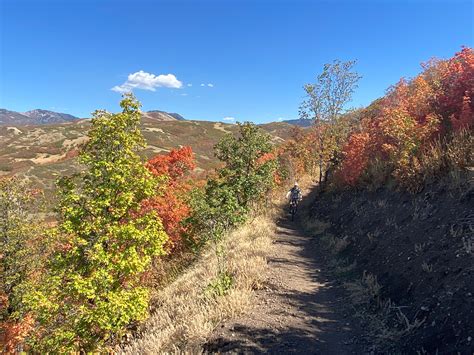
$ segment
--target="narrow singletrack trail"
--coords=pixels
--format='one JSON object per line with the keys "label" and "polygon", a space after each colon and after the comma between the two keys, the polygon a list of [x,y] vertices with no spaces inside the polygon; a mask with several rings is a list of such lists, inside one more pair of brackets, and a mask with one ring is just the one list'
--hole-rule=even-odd
{"label": "narrow singletrack trail", "polygon": [[298,227],[298,223],[285,218],[278,221],[274,252],[269,261],[270,273],[266,288],[257,292],[256,303],[249,312],[237,319],[221,325],[203,349],[210,352],[269,353],[339,354],[363,353],[356,343],[358,331],[356,324],[344,311],[344,291],[339,283],[331,277],[325,264],[323,251],[318,250],[314,239],[304,234]]}

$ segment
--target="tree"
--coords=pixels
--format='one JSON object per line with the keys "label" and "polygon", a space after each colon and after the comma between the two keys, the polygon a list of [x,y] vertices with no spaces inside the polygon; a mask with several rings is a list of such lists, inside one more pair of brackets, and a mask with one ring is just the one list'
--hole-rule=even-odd
{"label": "tree", "polygon": [[78,158],[85,168],[84,172],[74,176],[59,179],[59,224],[50,238],[59,246],[49,266],[47,281],[30,299],[34,307],[43,332],[35,344],[35,350],[46,350],[54,352],[87,351],[100,350],[106,342],[120,335],[131,322],[142,320],[146,317],[148,309],[149,291],[140,284],[140,278],[150,265],[152,258],[164,253],[163,246],[167,239],[161,222],[154,211],[136,216],[142,202],[154,194],[160,182],[146,169],[137,152],[146,145],[139,129],[140,117],[139,103],[132,94],[125,94],[120,104],[123,112],[114,114],[103,111],[94,112],[88,141]]}
{"label": "tree", "polygon": [[178,149],[173,149],[169,153],[157,155],[146,163],[146,166],[154,176],[161,178],[165,178],[165,188],[157,190],[155,196],[142,202],[142,212],[153,210],[157,213],[163,223],[164,228],[169,237],[169,249],[177,249],[183,246],[183,237],[185,233],[185,227],[182,222],[188,217],[190,211],[186,198],[187,193],[189,193],[191,186],[185,178],[187,173],[193,170],[196,167],[191,147],[183,147]]}
{"label": "tree", "polygon": [[342,62],[336,59],[333,63],[324,65],[323,72],[317,76],[315,83],[304,85],[306,96],[300,107],[300,117],[303,119],[311,119],[318,128],[316,132],[318,142],[319,182],[321,183],[324,172],[331,160],[335,158],[338,153],[338,150],[344,137],[342,133],[344,132],[339,121],[341,115],[344,111],[345,106],[350,101],[355,90],[358,82],[361,77],[353,68],[356,62],[352,61]]}
{"label": "tree", "polygon": [[261,131],[258,127],[251,123],[239,124],[239,136],[237,137],[232,134],[225,135],[214,147],[216,157],[223,162],[224,166],[217,170],[216,175],[209,178],[204,188],[200,189],[194,189],[190,195],[189,204],[191,211],[186,221],[188,236],[199,235],[201,238],[200,242],[211,239],[220,238],[226,230],[238,223],[243,222],[252,204],[259,204],[274,184],[274,176],[277,165],[276,157],[273,153],[274,148],[269,135]]}
{"label": "tree", "polygon": [[273,175],[276,169],[276,160],[273,154],[274,148],[269,135],[263,132],[254,124],[247,122],[243,124],[239,124],[239,137],[229,134],[223,137],[219,143],[215,146],[215,156],[226,164],[218,172],[219,177],[235,192],[239,205],[247,209],[250,207],[250,203],[258,203],[272,187],[274,182]]}

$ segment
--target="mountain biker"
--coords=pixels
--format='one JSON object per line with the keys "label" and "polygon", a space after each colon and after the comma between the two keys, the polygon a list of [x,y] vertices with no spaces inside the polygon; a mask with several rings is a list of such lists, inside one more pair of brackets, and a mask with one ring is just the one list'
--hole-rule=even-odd
{"label": "mountain biker", "polygon": [[302,200],[302,194],[297,182],[295,182],[293,187],[289,190],[287,194],[287,198],[288,198],[290,203],[294,202],[298,203],[297,202]]}

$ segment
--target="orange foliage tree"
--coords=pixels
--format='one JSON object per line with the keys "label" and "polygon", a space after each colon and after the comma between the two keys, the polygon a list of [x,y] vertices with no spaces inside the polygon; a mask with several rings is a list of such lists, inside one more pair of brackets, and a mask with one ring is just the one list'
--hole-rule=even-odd
{"label": "orange foliage tree", "polygon": [[278,155],[280,160],[280,165],[286,169],[286,174],[288,179],[296,180],[305,174],[313,175],[313,171],[316,166],[316,160],[317,156],[314,147],[315,138],[313,132],[308,130],[305,130],[299,127],[294,127],[291,134],[291,138],[279,147]]}
{"label": "orange foliage tree", "polygon": [[156,176],[164,177],[166,181],[165,187],[157,192],[157,195],[145,201],[142,205],[142,211],[155,210],[161,219],[165,230],[169,237],[170,244],[167,246],[171,249],[176,249],[183,246],[183,242],[182,237],[185,231],[181,222],[189,215],[190,210],[185,198],[191,187],[186,175],[196,167],[191,147],[183,147],[178,149],[172,150],[167,154],[160,154],[151,159],[146,163],[146,167]]}

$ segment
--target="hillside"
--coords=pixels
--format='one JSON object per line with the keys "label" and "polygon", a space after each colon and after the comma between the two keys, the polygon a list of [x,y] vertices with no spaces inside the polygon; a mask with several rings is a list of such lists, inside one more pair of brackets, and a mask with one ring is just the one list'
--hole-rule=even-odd
{"label": "hillside", "polygon": [[[34,186],[48,190],[52,188],[54,183],[54,174],[69,174],[79,169],[73,158],[77,155],[78,147],[87,140],[86,135],[90,125],[89,120],[77,120],[77,121],[57,124],[17,126],[13,125],[0,126],[0,175],[9,175],[14,173],[28,178]],[[178,120],[166,113],[154,111],[143,113],[141,129],[148,145],[143,154],[148,158],[160,153],[169,151],[180,146],[191,146],[195,153],[197,165],[197,172],[217,167],[217,162],[212,153],[212,148],[224,134],[231,132],[235,133],[238,129],[236,125],[215,122]],[[273,123],[260,126],[273,136],[275,142],[280,142],[287,138],[291,130],[291,126],[284,123]]]}

